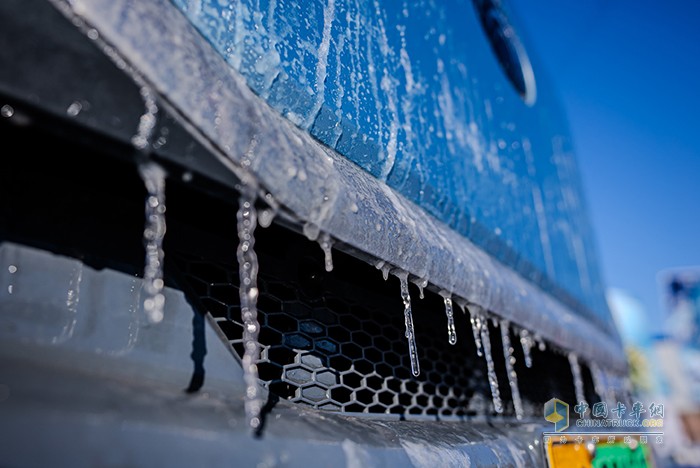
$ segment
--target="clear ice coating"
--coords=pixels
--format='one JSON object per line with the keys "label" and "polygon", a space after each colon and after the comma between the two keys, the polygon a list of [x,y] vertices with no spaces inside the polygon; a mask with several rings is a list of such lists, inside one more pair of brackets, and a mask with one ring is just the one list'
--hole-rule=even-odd
{"label": "clear ice coating", "polygon": [[582,376],[581,370],[577,355],[572,352],[568,353],[568,358],[573,378],[574,387],[575,389],[576,403],[584,402],[586,401]]}
{"label": "clear ice coating", "polygon": [[[471,233],[477,244],[496,255],[507,244],[550,279],[556,281],[592,311],[607,311],[591,240],[591,229],[581,208],[582,192],[570,136],[558,119],[532,119],[517,94],[507,95],[492,86],[490,72],[480,68],[482,57],[464,44],[473,44],[483,39],[470,2],[443,2],[319,1],[311,11],[301,1],[219,0],[172,0],[222,58],[244,77],[249,87],[282,115],[375,176],[463,234],[471,216],[481,227],[498,232],[496,237]],[[559,115],[547,89],[539,89],[538,109]],[[561,185],[563,190],[541,190],[545,181]],[[427,188],[441,192],[441,197],[423,196]],[[456,157],[467,158],[467,164],[454,164]],[[89,0],[72,0],[81,4]]]}
{"label": "clear ice coating", "polygon": [[147,192],[145,207],[146,218],[144,232],[144,241],[146,253],[144,272],[144,284],[143,288],[146,294],[143,302],[144,310],[148,319],[152,323],[159,323],[164,316],[165,297],[163,293],[164,284],[163,275],[163,267],[164,253],[162,245],[166,229],[165,183],[166,175],[164,169],[154,162],[149,160],[139,165],[139,173],[145,185]]}
{"label": "clear ice coating", "polygon": [[249,427],[254,430],[260,427],[263,402],[258,377],[257,363],[259,355],[258,337],[260,326],[257,317],[257,305],[258,291],[257,284],[258,262],[254,247],[255,240],[254,233],[257,223],[257,213],[254,204],[255,196],[243,194],[240,198],[237,216],[237,225],[239,242],[237,250],[240,283],[239,290],[243,331],[242,337],[244,352],[242,359],[242,365],[246,387],[245,398],[245,411]]}
{"label": "clear ice coating", "polygon": [[532,366],[532,358],[531,351],[535,343],[535,342],[530,332],[525,329],[521,329],[520,334],[520,341],[524,355],[524,360],[526,367],[531,368]]}
{"label": "clear ice coating", "polygon": [[481,328],[482,328],[484,319],[477,307],[478,306],[470,305],[467,308],[469,312],[470,316],[470,321],[474,338],[475,343],[478,357],[483,355],[482,349]]}
{"label": "clear ice coating", "polygon": [[333,241],[329,233],[322,233],[318,238],[318,242],[320,246],[324,253],[325,259],[324,257],[325,270],[330,273],[333,269],[332,249]]}
{"label": "clear ice coating", "polygon": [[517,419],[522,419],[524,412],[518,385],[518,380],[514,365],[516,361],[514,354],[514,349],[511,344],[510,337],[510,323],[506,320],[501,320],[500,327],[507,374],[512,396],[513,405]]}
{"label": "clear ice coating", "polygon": [[491,351],[491,345],[487,319],[481,319],[480,332],[483,348],[483,352],[487,365],[488,379],[492,395],[492,400],[495,412],[499,414],[503,412],[503,405],[500,395],[499,386]]}
{"label": "clear ice coating", "polygon": [[445,291],[441,291],[441,296],[443,296],[445,307],[445,312],[447,320],[447,327],[448,341],[450,345],[455,345],[457,342],[457,336],[454,321],[453,305],[451,295]]}
{"label": "clear ice coating", "polygon": [[404,305],[405,329],[405,336],[407,339],[409,350],[409,354],[412,374],[416,377],[420,375],[420,369],[416,343],[415,338],[415,332],[412,314],[410,296],[408,286],[408,273],[403,271],[394,274],[400,279],[401,295]]}

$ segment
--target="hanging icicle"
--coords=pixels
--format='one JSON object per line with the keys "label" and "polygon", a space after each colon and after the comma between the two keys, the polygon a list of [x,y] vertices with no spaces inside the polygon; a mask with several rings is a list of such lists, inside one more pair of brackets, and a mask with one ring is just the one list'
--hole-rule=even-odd
{"label": "hanging icicle", "polygon": [[333,269],[332,249],[333,241],[331,237],[328,233],[321,233],[318,238],[318,242],[320,246],[324,253],[324,258],[325,270],[330,273]]}
{"label": "hanging icicle", "polygon": [[165,207],[165,194],[166,174],[163,168],[150,159],[150,149],[152,136],[157,123],[158,108],[154,94],[147,86],[142,86],[140,90],[145,109],[139,120],[137,130],[131,141],[137,152],[138,171],[147,191],[147,196],[145,204],[145,224],[143,236],[146,254],[143,277],[143,288],[146,294],[142,303],[149,323],[160,323],[164,317],[165,297],[163,293],[164,285],[163,263],[164,259],[164,252],[162,246],[166,230]]}
{"label": "hanging icicle", "polygon": [[583,382],[581,370],[577,355],[572,352],[568,352],[568,358],[573,378],[574,387],[575,389],[576,403],[577,405],[582,402],[586,402]]}
{"label": "hanging icicle", "polygon": [[391,266],[387,263],[383,261],[379,260],[375,265],[375,267],[381,271],[384,281],[388,280],[389,273],[391,269]]}
{"label": "hanging icicle", "polygon": [[477,305],[467,305],[467,309],[469,313],[470,317],[470,321],[475,343],[478,356],[483,356],[482,348],[481,331],[483,319],[481,312]]}
{"label": "hanging icicle", "polygon": [[514,353],[514,349],[511,344],[510,335],[510,323],[506,320],[501,320],[500,325],[501,334],[507,374],[512,396],[513,404],[517,420],[522,419],[524,414],[522,402],[519,390],[517,374],[514,367],[516,360]]}
{"label": "hanging icicle", "polygon": [[140,93],[144,103],[145,109],[139,120],[137,130],[131,140],[133,146],[138,150],[147,153],[151,142],[152,136],[156,126],[158,109],[155,97],[152,91],[146,86],[141,86]]}
{"label": "hanging icicle", "polygon": [[455,345],[457,342],[457,337],[454,320],[453,306],[451,294],[444,290],[439,292],[443,298],[445,306],[445,312],[447,320],[447,331],[448,341],[450,345]]}
{"label": "hanging icicle", "polygon": [[424,299],[424,290],[427,286],[428,284],[428,280],[424,278],[416,278],[411,281],[418,287],[419,291],[419,297],[420,299]]}
{"label": "hanging icicle", "polygon": [[258,225],[263,228],[269,227],[272,223],[279,209],[279,205],[272,195],[273,194],[266,193],[263,198],[268,206],[260,210],[258,218]]}
{"label": "hanging icicle", "polygon": [[420,368],[417,349],[417,345],[415,339],[415,331],[413,321],[410,296],[408,286],[408,272],[401,271],[394,274],[400,279],[401,293],[401,297],[404,304],[405,332],[405,337],[407,338],[411,368],[411,372],[416,377],[420,375]]}
{"label": "hanging icicle", "polygon": [[144,240],[146,252],[146,258],[144,270],[144,290],[146,294],[143,304],[147,317],[151,323],[157,323],[163,320],[164,316],[165,297],[163,293],[164,285],[163,263],[164,259],[163,241],[166,230],[165,182],[166,175],[164,170],[154,162],[147,162],[139,165],[139,172],[145,184],[148,194],[145,205],[146,217],[146,224],[144,230]]}
{"label": "hanging icicle", "polygon": [[492,395],[492,400],[495,412],[499,414],[503,412],[503,406],[500,394],[498,381],[494,362],[492,357],[490,336],[488,326],[488,322],[485,318],[481,320],[480,334],[483,347],[483,352],[487,365],[488,379]]}
{"label": "hanging icicle", "polygon": [[525,329],[521,329],[520,334],[520,341],[524,355],[524,361],[527,368],[532,368],[532,360],[531,351],[534,345],[534,341],[530,333]]}
{"label": "hanging icicle", "polygon": [[255,431],[261,424],[261,412],[263,403],[258,376],[257,364],[259,357],[259,350],[258,336],[260,329],[257,317],[257,305],[258,291],[257,284],[258,262],[254,247],[255,242],[254,233],[257,222],[257,215],[254,203],[256,197],[244,194],[240,196],[237,218],[238,234],[239,242],[237,252],[240,282],[239,291],[243,329],[242,337],[244,352],[242,359],[242,364],[246,386],[245,399],[245,411],[249,427]]}

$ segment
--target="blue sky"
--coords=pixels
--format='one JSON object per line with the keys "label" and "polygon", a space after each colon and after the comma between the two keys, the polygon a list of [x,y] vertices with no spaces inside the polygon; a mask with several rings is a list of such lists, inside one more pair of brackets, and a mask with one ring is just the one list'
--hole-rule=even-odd
{"label": "blue sky", "polygon": [[620,289],[639,299],[654,325],[664,312],[657,275],[663,269],[700,265],[700,26],[700,1],[608,1],[564,2],[552,0],[511,0],[510,4],[518,15],[524,29],[523,34],[555,83],[567,113],[582,175],[588,210],[594,226],[604,278],[610,287]]}

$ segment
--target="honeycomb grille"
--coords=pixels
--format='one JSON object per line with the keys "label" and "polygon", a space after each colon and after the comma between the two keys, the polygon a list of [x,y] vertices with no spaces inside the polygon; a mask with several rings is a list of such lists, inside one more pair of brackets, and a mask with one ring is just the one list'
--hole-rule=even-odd
{"label": "honeycomb grille", "polygon": [[[395,286],[394,300],[384,297],[372,297],[372,291],[358,291],[322,270],[322,265],[306,257],[299,284],[293,284],[265,274],[262,265],[258,279],[259,294],[258,311],[261,328],[259,339],[261,351],[258,367],[260,380],[273,393],[282,398],[319,409],[353,413],[375,413],[459,417],[485,412],[491,399],[483,362],[474,358],[474,344],[468,323],[461,313],[455,317],[460,339],[454,347],[447,344],[446,320],[442,303],[432,293],[414,301],[414,319],[422,373],[416,379],[411,375],[407,344],[404,336],[403,307],[399,294],[399,281],[392,277],[386,286]],[[196,293],[199,305],[211,314],[240,357],[243,353],[242,334],[238,296],[238,271],[229,266],[178,254],[177,263],[187,284]],[[375,273],[381,282],[381,272]]]}

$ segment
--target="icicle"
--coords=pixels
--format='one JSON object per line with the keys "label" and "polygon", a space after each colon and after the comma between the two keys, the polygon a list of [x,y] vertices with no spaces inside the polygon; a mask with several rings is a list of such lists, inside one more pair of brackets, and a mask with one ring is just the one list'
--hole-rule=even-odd
{"label": "icicle", "polygon": [[510,323],[506,320],[501,320],[500,327],[507,374],[512,396],[513,404],[517,420],[522,419],[524,414],[521,397],[519,391],[517,374],[514,367],[516,360],[514,354],[514,349],[511,344],[510,337]]}
{"label": "icicle", "polygon": [[403,271],[394,274],[399,278],[401,286],[401,295],[404,305],[405,327],[405,337],[407,338],[409,350],[409,354],[412,374],[416,377],[420,375],[419,359],[418,358],[417,347],[415,339],[415,332],[413,322],[410,298],[408,286],[408,273]]}
{"label": "icicle", "polygon": [[158,109],[153,92],[146,86],[142,86],[140,90],[145,109],[139,120],[137,130],[131,140],[133,145],[141,156],[138,169],[148,194],[145,205],[145,216],[144,241],[146,252],[146,257],[143,278],[146,295],[143,305],[147,318],[151,323],[157,323],[163,320],[164,314],[165,297],[162,291],[164,287],[163,272],[163,266],[164,252],[162,246],[164,236],[166,231],[165,212],[165,182],[166,172],[158,165],[149,159],[149,149],[153,133],[156,126]]}
{"label": "icicle", "polygon": [[521,329],[520,334],[520,341],[524,355],[524,361],[527,368],[532,368],[532,361],[531,350],[534,345],[534,341],[532,337],[529,332],[525,329]]}
{"label": "icicle", "polygon": [[540,352],[544,352],[546,349],[546,344],[544,340],[541,337],[537,336],[535,338],[538,345],[538,348]]}
{"label": "icicle", "polygon": [[271,225],[276,213],[272,208],[266,208],[261,210],[259,218],[259,225],[265,229]]}
{"label": "icicle", "polygon": [[239,242],[237,252],[237,257],[239,268],[240,285],[239,289],[243,335],[242,335],[244,351],[242,362],[246,387],[245,398],[245,410],[248,423],[251,429],[256,430],[261,424],[260,414],[263,402],[258,377],[257,363],[259,354],[258,334],[261,329],[257,319],[257,311],[256,307],[258,294],[257,282],[258,262],[254,247],[254,233],[257,222],[257,216],[253,196],[243,194],[240,198],[237,216],[237,221]]}
{"label": "icicle", "polygon": [[449,292],[442,290],[444,291],[440,291],[440,295],[443,297],[445,306],[445,312],[447,320],[447,327],[448,341],[450,345],[455,345],[457,342],[457,336],[454,321],[452,298]]}
{"label": "icicle", "polygon": [[165,297],[163,293],[164,284],[163,275],[163,266],[164,252],[162,246],[164,236],[166,231],[165,181],[166,173],[160,166],[153,162],[148,161],[139,165],[139,172],[147,190],[148,194],[145,205],[146,217],[146,223],[144,231],[144,240],[146,252],[146,257],[144,271],[144,288],[146,295],[143,304],[148,320],[152,323],[157,323],[163,320],[164,314]]}
{"label": "icicle", "polygon": [[423,279],[417,278],[411,281],[418,287],[419,291],[419,297],[420,299],[424,299],[424,290],[426,286],[427,288],[428,281],[427,279]]}
{"label": "icicle", "polygon": [[144,86],[139,90],[145,106],[145,111],[140,118],[136,134],[132,137],[131,141],[136,150],[145,151],[150,144],[151,137],[155,128],[157,121],[156,117],[158,112],[158,109],[154,95],[148,87]]}
{"label": "icicle", "polygon": [[499,414],[503,412],[503,407],[500,395],[498,381],[494,363],[491,352],[491,345],[487,319],[481,320],[480,334],[483,347],[483,351],[487,365],[488,379],[492,395],[492,400],[495,412]]}
{"label": "icicle", "polygon": [[570,365],[571,371],[573,376],[573,380],[575,389],[576,402],[577,406],[580,402],[586,402],[585,397],[584,388],[580,365],[579,366],[578,358],[575,353],[571,352],[568,354],[568,358]]}
{"label": "icicle", "polygon": [[475,343],[478,356],[483,356],[482,347],[481,332],[482,324],[483,320],[480,312],[477,306],[473,305],[468,305],[467,308],[469,312],[470,316],[470,321],[474,338]]}
{"label": "icicle", "polygon": [[383,261],[378,261],[375,265],[375,267],[381,271],[383,276],[383,279],[386,281],[388,278],[389,273],[391,269],[390,265]]}
{"label": "icicle", "polygon": [[270,193],[265,193],[264,199],[268,206],[260,211],[258,218],[258,225],[261,227],[266,228],[271,225],[273,220],[276,215],[279,208],[278,204]]}
{"label": "icicle", "polygon": [[318,242],[325,255],[325,270],[330,273],[333,269],[332,250],[333,241],[331,237],[328,233],[322,233],[318,238]]}

